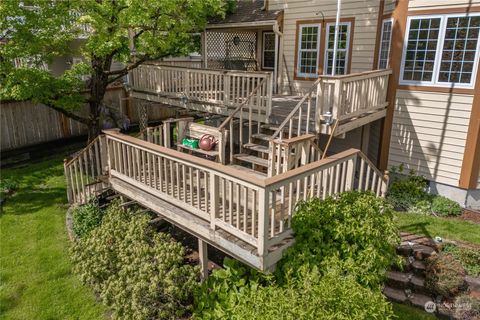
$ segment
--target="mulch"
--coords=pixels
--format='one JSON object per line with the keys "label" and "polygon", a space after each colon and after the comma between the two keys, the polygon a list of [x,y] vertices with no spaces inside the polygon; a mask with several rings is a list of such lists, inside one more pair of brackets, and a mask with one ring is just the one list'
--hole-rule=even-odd
{"label": "mulch", "polygon": [[465,209],[462,215],[458,217],[454,218],[457,219],[464,220],[473,222],[479,224],[480,224],[480,212],[471,210],[469,209]]}

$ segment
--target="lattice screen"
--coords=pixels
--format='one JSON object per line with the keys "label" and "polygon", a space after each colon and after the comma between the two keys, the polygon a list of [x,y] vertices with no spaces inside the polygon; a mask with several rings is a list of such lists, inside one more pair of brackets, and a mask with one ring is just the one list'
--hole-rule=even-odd
{"label": "lattice screen", "polygon": [[217,69],[222,69],[245,70],[251,71],[258,70],[258,61],[256,51],[257,36],[256,32],[215,32],[207,31],[207,58],[208,68]]}

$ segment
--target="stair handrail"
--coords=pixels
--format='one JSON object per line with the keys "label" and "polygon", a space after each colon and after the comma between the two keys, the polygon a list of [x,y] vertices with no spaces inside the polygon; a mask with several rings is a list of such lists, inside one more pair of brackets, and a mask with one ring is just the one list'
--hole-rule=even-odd
{"label": "stair handrail", "polygon": [[64,170],[67,186],[67,195],[69,203],[83,204],[96,195],[98,191],[103,189],[106,185],[99,178],[105,174],[107,163],[105,143],[105,135],[102,134],[93,139],[90,143],[79,152],[74,155],[71,159],[64,159]]}
{"label": "stair handrail", "polygon": [[257,91],[261,88],[266,81],[266,78],[265,78],[260,81],[260,82],[252,91],[242,103],[225,119],[219,127],[218,129],[221,130],[225,128],[229,121],[231,121],[236,114],[242,109],[245,104],[249,102],[249,101],[253,95]]}
{"label": "stair handrail", "polygon": [[278,136],[283,130],[287,123],[291,121],[291,120],[295,115],[309,96],[311,96],[312,91],[317,88],[317,87],[320,83],[323,77],[319,77],[307,91],[302,98],[292,110],[280,125],[274,133],[270,139],[274,139],[278,137]]}

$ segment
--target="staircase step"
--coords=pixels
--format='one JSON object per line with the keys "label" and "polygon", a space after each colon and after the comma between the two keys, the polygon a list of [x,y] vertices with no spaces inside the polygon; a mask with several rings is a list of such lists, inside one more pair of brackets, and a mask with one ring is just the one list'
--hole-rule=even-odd
{"label": "staircase step", "polygon": [[267,146],[251,143],[248,143],[243,145],[243,147],[247,149],[263,153],[269,153],[269,147]]}
{"label": "staircase step", "polygon": [[432,297],[425,295],[417,293],[413,293],[409,296],[409,300],[412,305],[418,308],[423,309],[424,309],[425,305],[427,302],[431,302],[433,300]]}
{"label": "staircase step", "polygon": [[437,253],[434,248],[433,248],[429,246],[421,245],[414,245],[412,248],[414,257],[418,260],[424,260],[428,258],[433,255],[436,255]]}
{"label": "staircase step", "polygon": [[271,136],[266,134],[259,133],[257,134],[253,134],[252,136],[253,138],[265,141],[269,141],[271,138]]}
{"label": "staircase step", "polygon": [[236,165],[232,164],[233,165],[229,165],[229,167],[232,167],[245,173],[250,174],[260,179],[263,179],[267,177],[267,173],[266,175],[265,173],[253,170],[240,165]]}
{"label": "staircase step", "polygon": [[411,274],[399,272],[400,271],[390,271],[386,273],[386,280],[389,286],[401,289],[407,289],[409,285]]}
{"label": "staircase step", "polygon": [[383,294],[390,300],[401,303],[405,303],[408,299],[404,291],[405,290],[391,288],[391,287],[386,286],[383,290]]}
{"label": "staircase step", "polygon": [[412,262],[411,265],[412,270],[415,274],[424,276],[426,271],[426,267],[424,262],[416,260]]}
{"label": "staircase step", "polygon": [[266,167],[268,167],[268,160],[253,156],[254,155],[242,154],[235,154],[234,157],[237,160],[246,162],[261,166]]}
{"label": "staircase step", "polygon": [[262,127],[261,128],[269,130],[275,131],[279,129],[279,125],[277,124],[264,124],[260,126]]}

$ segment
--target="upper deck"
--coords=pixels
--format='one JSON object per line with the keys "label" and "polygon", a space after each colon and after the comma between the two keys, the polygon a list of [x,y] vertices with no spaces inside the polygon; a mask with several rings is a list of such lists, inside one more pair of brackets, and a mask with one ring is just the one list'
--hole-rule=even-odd
{"label": "upper deck", "polygon": [[[189,109],[228,116],[232,114],[238,106],[250,98],[249,105],[253,118],[263,123],[280,124],[291,119],[300,120],[304,132],[310,133],[342,135],[349,131],[384,117],[386,113],[386,95],[390,70],[380,70],[337,76],[320,76],[305,93],[297,96],[273,95],[272,73],[206,69],[156,64],[146,64],[135,69],[128,75],[133,97]],[[338,122],[333,133],[333,125]],[[255,89],[254,96],[250,97]]]}

